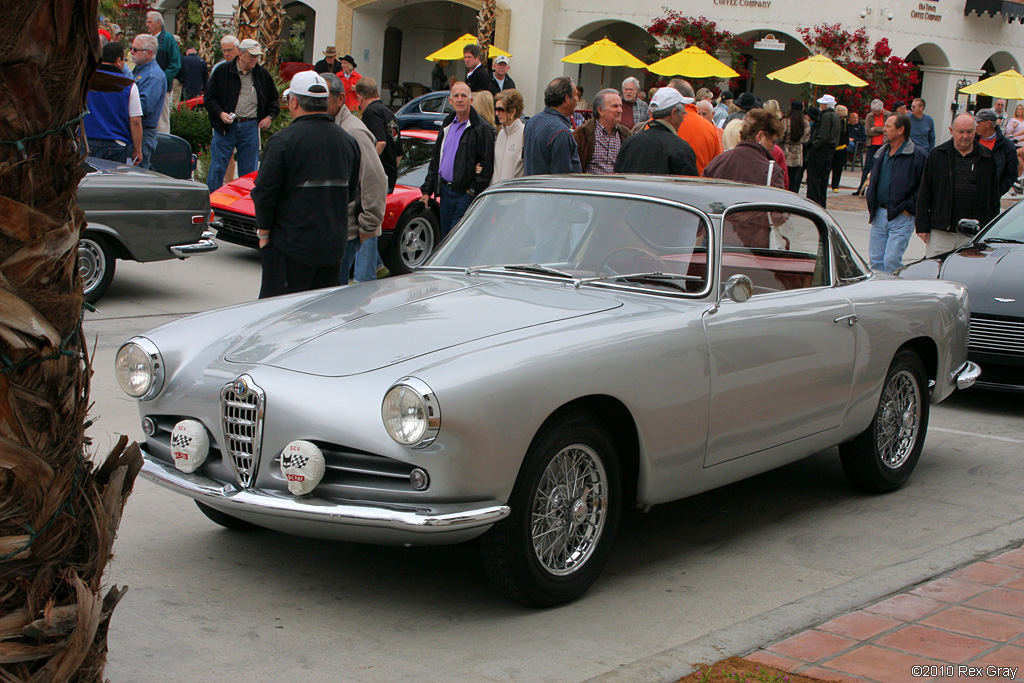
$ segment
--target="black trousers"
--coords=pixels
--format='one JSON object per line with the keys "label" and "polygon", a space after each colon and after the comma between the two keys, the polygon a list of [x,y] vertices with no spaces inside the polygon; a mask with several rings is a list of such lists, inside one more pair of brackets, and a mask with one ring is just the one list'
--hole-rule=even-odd
{"label": "black trousers", "polygon": [[789,190],[797,194],[799,194],[800,187],[804,177],[805,167],[803,166],[788,166],[789,184]]}
{"label": "black trousers", "polygon": [[807,177],[807,198],[824,208],[826,207],[828,178],[832,163],[834,149],[829,148],[819,149],[812,149],[805,157],[805,162]]}
{"label": "black trousers", "polygon": [[259,299],[340,285],[341,260],[333,265],[321,265],[305,264],[290,258],[274,246],[272,242],[260,250],[262,270],[262,278]]}
{"label": "black trousers", "polygon": [[831,186],[834,190],[838,190],[844,168],[848,158],[848,148],[844,148],[835,150],[832,163],[831,172]]}

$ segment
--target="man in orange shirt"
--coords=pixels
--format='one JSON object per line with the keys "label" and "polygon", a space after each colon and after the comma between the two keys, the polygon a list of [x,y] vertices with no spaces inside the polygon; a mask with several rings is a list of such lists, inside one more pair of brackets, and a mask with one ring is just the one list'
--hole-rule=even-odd
{"label": "man in orange shirt", "polygon": [[696,163],[699,174],[703,174],[704,168],[713,159],[722,152],[722,143],[715,126],[699,114],[694,102],[694,91],[690,83],[682,79],[672,79],[669,84],[683,96],[687,115],[678,128],[678,135],[692,147],[696,156]]}
{"label": "man in orange shirt", "polygon": [[871,170],[873,157],[885,143],[883,132],[885,123],[891,113],[884,109],[882,101],[874,98],[871,103],[871,110],[864,118],[867,141],[867,149],[864,159],[862,174],[858,188],[852,194],[859,195],[864,191],[866,180]]}

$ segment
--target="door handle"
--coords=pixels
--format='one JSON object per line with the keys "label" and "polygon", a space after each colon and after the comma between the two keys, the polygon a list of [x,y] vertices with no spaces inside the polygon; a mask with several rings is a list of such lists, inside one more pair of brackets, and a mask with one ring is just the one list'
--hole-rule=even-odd
{"label": "door handle", "polygon": [[835,323],[839,323],[843,321],[847,322],[849,326],[855,325],[859,320],[859,316],[856,314],[851,314],[844,316],[833,319]]}

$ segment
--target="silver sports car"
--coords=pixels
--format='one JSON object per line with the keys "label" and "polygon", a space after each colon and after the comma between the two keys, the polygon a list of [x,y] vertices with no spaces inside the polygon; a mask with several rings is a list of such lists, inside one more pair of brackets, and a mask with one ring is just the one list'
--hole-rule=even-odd
{"label": "silver sports car", "polygon": [[123,389],[138,400],[145,440],[145,476],[194,500],[208,517],[229,528],[257,526],[308,536],[392,544],[446,544],[479,537],[487,572],[501,591],[524,604],[552,605],[579,597],[595,581],[608,556],[624,506],[647,506],[685,497],[781,466],[838,444],[843,466],[853,484],[873,493],[896,489],[908,479],[923,450],[930,405],[973,383],[980,370],[967,360],[968,299],[964,286],[947,282],[905,280],[871,272],[827,213],[792,193],[766,188],[690,179],[566,176],[525,178],[496,185],[478,197],[460,225],[423,268],[404,277],[259,301],[186,318],[131,339],[118,351],[115,368]]}

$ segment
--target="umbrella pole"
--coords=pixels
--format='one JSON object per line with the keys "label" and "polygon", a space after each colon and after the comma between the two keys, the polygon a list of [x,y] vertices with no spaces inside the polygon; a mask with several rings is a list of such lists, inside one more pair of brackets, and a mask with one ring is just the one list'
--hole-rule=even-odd
{"label": "umbrella pole", "polygon": [[601,76],[600,81],[601,85],[601,89],[605,88],[604,87],[603,79],[604,79],[605,66],[603,64],[601,67]]}

